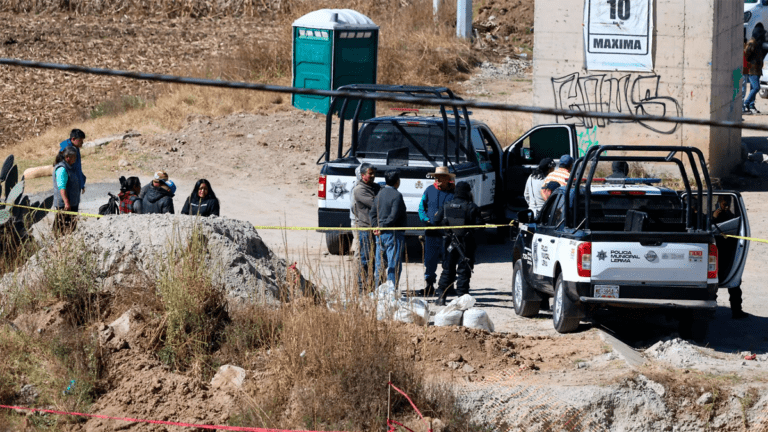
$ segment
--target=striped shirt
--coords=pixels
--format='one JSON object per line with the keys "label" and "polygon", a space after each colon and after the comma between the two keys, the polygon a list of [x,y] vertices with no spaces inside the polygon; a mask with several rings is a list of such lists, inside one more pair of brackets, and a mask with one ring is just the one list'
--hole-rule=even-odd
{"label": "striped shirt", "polygon": [[565,168],[558,168],[552,172],[548,174],[543,183],[542,188],[543,190],[546,186],[546,185],[552,181],[558,182],[561,186],[565,186],[570,176],[570,171]]}

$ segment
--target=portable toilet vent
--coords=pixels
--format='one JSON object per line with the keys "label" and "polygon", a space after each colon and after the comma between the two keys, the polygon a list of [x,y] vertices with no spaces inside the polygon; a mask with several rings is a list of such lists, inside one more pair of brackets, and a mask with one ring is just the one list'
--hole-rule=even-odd
{"label": "portable toilet vent", "polygon": [[[331,90],[347,84],[375,84],[377,76],[378,43],[379,27],[363,14],[349,9],[321,9],[302,16],[292,23],[293,39],[293,86],[301,88]],[[330,98],[313,95],[292,94],[292,103],[295,108],[327,114],[330,106]],[[365,119],[373,116],[375,105],[371,102],[365,102],[360,118]],[[349,102],[346,116],[350,116],[357,104]]]}

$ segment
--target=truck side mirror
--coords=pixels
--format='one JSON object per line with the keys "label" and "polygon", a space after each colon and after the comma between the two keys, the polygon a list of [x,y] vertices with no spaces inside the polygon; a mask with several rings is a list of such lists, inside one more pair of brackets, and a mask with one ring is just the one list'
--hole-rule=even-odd
{"label": "truck side mirror", "polygon": [[530,223],[534,221],[535,219],[534,214],[532,210],[529,209],[518,213],[518,221],[521,223]]}

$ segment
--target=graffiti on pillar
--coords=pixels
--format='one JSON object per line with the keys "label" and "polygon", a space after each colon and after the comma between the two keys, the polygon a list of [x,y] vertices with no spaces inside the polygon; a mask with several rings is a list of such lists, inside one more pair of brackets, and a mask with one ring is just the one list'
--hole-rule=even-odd
{"label": "graffiti on pillar", "polygon": [[742,68],[740,67],[733,70],[732,76],[733,82],[733,92],[732,101],[734,101],[738,95],[740,90],[742,79]]}
{"label": "graffiti on pillar", "polygon": [[[617,78],[602,74],[595,74],[582,76],[577,72],[565,76],[551,79],[556,108],[569,110],[661,116],[682,116],[682,109],[677,100],[669,96],[659,95],[659,85],[661,77],[657,75],[645,75],[635,76],[627,74]],[[648,129],[661,134],[673,134],[677,129],[680,123],[665,123],[628,120],[599,119],[583,118],[571,116],[556,116],[556,122],[572,123],[587,129],[596,127],[603,128],[614,123],[637,123]]]}
{"label": "graffiti on pillar", "polygon": [[578,133],[579,140],[578,145],[579,157],[585,156],[587,152],[591,147],[599,145],[597,138],[597,126],[593,126],[591,129],[587,129],[583,131]]}

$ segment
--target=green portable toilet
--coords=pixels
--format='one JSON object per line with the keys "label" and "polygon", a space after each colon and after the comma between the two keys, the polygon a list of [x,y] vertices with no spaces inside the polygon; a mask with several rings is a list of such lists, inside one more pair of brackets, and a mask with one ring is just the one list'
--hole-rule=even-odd
{"label": "green portable toilet", "polygon": [[[329,90],[350,84],[375,84],[377,75],[378,39],[379,27],[363,14],[349,9],[321,9],[302,16],[292,24],[293,36],[293,87]],[[292,103],[295,108],[327,114],[330,106],[330,98],[312,95],[292,94]],[[374,103],[366,102],[360,116],[361,120],[374,116]],[[345,118],[349,118],[357,104],[349,103]]]}

